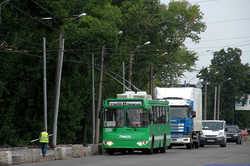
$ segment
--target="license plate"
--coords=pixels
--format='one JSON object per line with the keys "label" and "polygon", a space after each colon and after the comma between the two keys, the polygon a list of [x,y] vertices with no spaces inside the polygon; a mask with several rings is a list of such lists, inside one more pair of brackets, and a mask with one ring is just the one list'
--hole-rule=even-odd
{"label": "license plate", "polygon": [[215,142],[215,140],[207,140],[207,142]]}

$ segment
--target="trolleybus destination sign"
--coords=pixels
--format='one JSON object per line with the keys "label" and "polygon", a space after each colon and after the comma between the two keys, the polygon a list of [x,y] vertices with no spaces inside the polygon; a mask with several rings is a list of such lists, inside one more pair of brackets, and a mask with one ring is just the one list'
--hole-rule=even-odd
{"label": "trolleybus destination sign", "polygon": [[109,101],[108,104],[110,106],[142,106],[142,101]]}

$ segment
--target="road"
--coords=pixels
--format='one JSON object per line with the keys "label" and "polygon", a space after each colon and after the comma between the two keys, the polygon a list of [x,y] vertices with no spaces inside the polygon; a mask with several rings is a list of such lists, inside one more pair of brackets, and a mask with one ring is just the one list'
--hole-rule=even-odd
{"label": "road", "polygon": [[[223,148],[216,145],[208,145],[203,148],[188,150],[183,147],[177,147],[169,150],[165,153],[159,153],[151,155],[145,154],[136,153],[132,154],[116,154],[111,156],[106,154],[102,155],[90,156],[85,158],[79,159],[72,159],[64,160],[48,161],[39,163],[25,164],[20,165],[23,166],[135,166],[133,165],[140,166],[214,166],[218,164],[236,164],[242,166],[250,166],[250,142],[246,142],[241,145],[237,145],[233,143],[228,143],[227,147]],[[237,165],[229,165],[231,166],[235,166]]]}

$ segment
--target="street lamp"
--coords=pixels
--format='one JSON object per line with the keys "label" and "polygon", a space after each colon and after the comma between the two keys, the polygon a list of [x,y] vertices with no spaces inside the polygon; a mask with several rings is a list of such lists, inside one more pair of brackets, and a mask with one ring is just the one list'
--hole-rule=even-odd
{"label": "street lamp", "polygon": [[[64,45],[64,41],[62,32],[60,32],[59,37],[59,46],[58,61],[56,71],[56,91],[55,106],[54,115],[53,132],[53,146],[55,147],[57,143],[57,125],[58,117],[59,103],[60,95],[61,77],[63,63]],[[77,18],[73,19],[76,20],[81,17],[87,15],[86,13],[82,13],[76,16],[72,16]],[[41,20],[48,20],[57,19],[52,17],[47,17],[45,18],[41,18]],[[70,18],[68,17],[63,17],[66,18]]]}
{"label": "street lamp", "polygon": [[143,46],[148,45],[152,42],[151,41],[147,41],[142,45],[137,45],[130,55],[129,60],[129,78],[128,79],[129,83],[129,87],[128,85],[129,89],[131,89],[132,81],[132,72],[133,64],[134,56],[136,51]]}
{"label": "street lamp", "polygon": [[[84,13],[80,13],[82,14],[72,16],[62,17],[64,18],[68,18],[75,17],[77,19],[83,16],[86,16],[88,14]],[[45,18],[41,18],[41,20],[51,20],[56,18],[50,17],[43,17]]]}

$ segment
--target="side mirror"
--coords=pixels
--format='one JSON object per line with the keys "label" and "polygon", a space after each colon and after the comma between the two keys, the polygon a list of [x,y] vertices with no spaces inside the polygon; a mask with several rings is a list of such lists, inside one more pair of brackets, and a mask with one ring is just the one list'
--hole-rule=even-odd
{"label": "side mirror", "polygon": [[227,127],[226,129],[225,127],[225,131],[228,131]]}
{"label": "side mirror", "polygon": [[102,119],[104,114],[104,110],[103,109],[99,112],[98,117],[100,119]]}
{"label": "side mirror", "polygon": [[192,114],[192,118],[196,117],[196,112],[193,111]]}
{"label": "side mirror", "polygon": [[152,112],[149,112],[149,122],[151,123],[153,120],[153,116]]}

